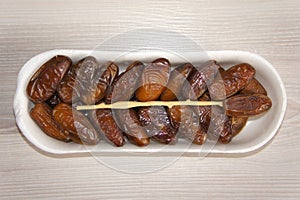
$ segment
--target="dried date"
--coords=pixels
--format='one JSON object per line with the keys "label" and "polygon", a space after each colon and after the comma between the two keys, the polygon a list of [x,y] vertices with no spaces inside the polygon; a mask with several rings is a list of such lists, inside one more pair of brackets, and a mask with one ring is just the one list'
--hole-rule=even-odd
{"label": "dried date", "polygon": [[147,65],[142,72],[139,85],[140,86],[137,90],[135,94],[135,95],[138,100],[143,102],[148,101],[152,101],[157,100],[162,93],[165,89],[169,78],[170,68],[170,64],[168,60],[161,58],[160,58]]}
{"label": "dried date", "polygon": [[62,101],[69,104],[78,100],[79,98],[79,93],[75,86],[75,82],[77,74],[77,72],[80,68],[85,59],[84,57],[83,59],[82,59],[70,68],[69,72],[67,73],[62,81],[59,86],[57,90],[58,95]]}
{"label": "dried date", "polygon": [[29,83],[27,87],[27,93],[30,100],[36,103],[41,102],[47,101],[48,99],[54,95],[58,86],[62,80],[64,76],[68,71],[72,63],[71,59],[65,56],[64,56],[59,55],[52,58],[40,67],[36,73],[32,76]]}
{"label": "dried date", "polygon": [[183,86],[182,91],[184,99],[196,100],[197,99],[206,91],[208,86],[212,83],[215,77],[219,71],[219,67],[221,67],[216,63],[217,62],[212,60],[205,63],[198,67],[197,67],[191,72]]}
{"label": "dried date", "polygon": [[120,101],[127,101],[131,99],[134,94],[138,82],[140,77],[140,75],[144,67],[145,66],[141,63],[135,63],[134,65],[130,66],[130,68],[126,71],[120,74],[113,82],[109,88],[109,90],[105,98],[105,103],[110,103]]}
{"label": "dried date", "polygon": [[242,117],[232,116],[231,118],[230,116],[231,122],[231,128],[233,137],[235,136],[243,129],[247,122],[248,118],[249,117]]}
{"label": "dried date", "polygon": [[270,109],[272,106],[272,102],[270,98],[268,96],[260,94],[254,94],[250,95],[236,95],[225,100],[224,103],[225,111],[226,109],[226,114],[230,116],[235,116],[246,117],[258,115],[263,113]]}
{"label": "dried date", "polygon": [[70,139],[69,134],[67,131],[63,131],[55,121],[52,116],[52,110],[49,106],[44,103],[37,103],[31,110],[30,112],[30,116],[43,131],[45,133],[49,136],[59,140],[67,142]]}
{"label": "dried date", "polygon": [[259,81],[255,78],[253,78],[249,83],[249,84],[245,85],[247,86],[238,93],[242,94],[260,94],[267,95],[267,91],[266,90]]}
{"label": "dried date", "polygon": [[125,142],[124,137],[122,131],[118,126],[113,116],[113,114],[111,110],[109,109],[102,109],[100,110],[95,110],[90,113],[90,118],[92,122],[97,129],[101,133],[113,144],[118,147],[123,146],[124,142]]}
{"label": "dried date", "polygon": [[208,89],[209,89],[210,95],[213,100],[222,100],[231,96],[237,93],[241,90],[246,87],[247,84],[254,78],[255,74],[255,69],[250,65],[246,63],[243,63],[236,65],[221,73],[221,78],[215,79]]}
{"label": "dried date", "polygon": [[197,113],[199,117],[199,121],[200,123],[204,128],[208,135],[208,139],[215,140],[219,139],[222,143],[228,143],[231,139],[232,137],[231,124],[230,118],[227,116],[222,108],[217,106],[198,106],[200,107],[195,107]]}
{"label": "dried date", "polygon": [[166,101],[177,100],[180,95],[181,89],[188,76],[192,70],[194,68],[192,64],[188,63],[186,63],[176,68],[171,72],[169,80],[167,84],[167,86],[163,93],[161,95],[160,99],[164,101]]}
{"label": "dried date", "polygon": [[113,81],[114,79],[118,74],[119,70],[118,66],[114,63],[112,62],[108,62],[105,66],[98,69],[95,74],[94,78],[91,83],[91,85],[87,88],[85,93],[83,93],[81,100],[87,104],[91,104],[98,103],[106,95],[108,87]]}
{"label": "dried date", "polygon": [[71,134],[72,134],[78,138],[78,136],[83,144],[92,145],[99,143],[100,139],[99,135],[92,125],[84,115],[67,104],[65,103],[60,103],[54,108],[53,113],[54,120],[65,130],[66,130]]}
{"label": "dried date", "polygon": [[164,107],[144,107],[139,109],[138,114],[139,120],[144,127],[149,137],[158,142],[165,144],[173,144],[177,141],[176,134],[177,130],[173,128],[170,121],[168,117],[168,115]]}
{"label": "dried date", "polygon": [[207,134],[203,127],[200,125],[198,116],[191,107],[187,106],[172,106],[174,107],[168,109],[168,114],[170,118],[172,124],[178,131],[178,133],[182,134],[182,135],[190,140],[195,144],[201,145],[205,142],[207,138]]}
{"label": "dried date", "polygon": [[148,137],[144,128],[141,124],[139,120],[136,112],[132,109],[128,109],[120,110],[122,109],[118,110],[114,110],[113,112],[115,112],[115,116],[117,116],[117,121],[118,125],[123,131],[126,136],[130,142],[138,146],[145,146],[149,144],[149,137]]}

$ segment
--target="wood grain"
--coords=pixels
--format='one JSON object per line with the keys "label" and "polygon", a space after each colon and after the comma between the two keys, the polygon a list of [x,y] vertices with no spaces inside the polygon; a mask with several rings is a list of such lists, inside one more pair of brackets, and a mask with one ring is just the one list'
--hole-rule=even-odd
{"label": "wood grain", "polygon": [[[300,2],[296,0],[278,1],[241,1],[235,0],[223,1],[219,0],[207,1],[142,1],[102,1],[92,0],[88,1],[78,0],[52,1],[24,0],[1,0],[0,5],[0,154],[0,199],[7,199],[132,199],[171,199],[300,199],[300,100],[299,70],[300,34]],[[167,167],[151,173],[139,174],[131,174],[116,171],[98,162],[91,156],[79,156],[62,157],[43,153],[26,141],[16,126],[12,106],[18,72],[24,63],[34,55],[52,49],[90,49],[115,35],[140,28],[152,28],[166,30],[175,30],[190,38],[205,50],[223,50],[228,49],[249,51],[260,54],[274,65],[284,81],[288,97],[288,110],[280,130],[270,144],[260,151],[244,157],[182,157],[176,162]],[[169,43],[169,49],[178,47],[176,43]],[[109,46],[105,48],[118,49],[118,45]]]}

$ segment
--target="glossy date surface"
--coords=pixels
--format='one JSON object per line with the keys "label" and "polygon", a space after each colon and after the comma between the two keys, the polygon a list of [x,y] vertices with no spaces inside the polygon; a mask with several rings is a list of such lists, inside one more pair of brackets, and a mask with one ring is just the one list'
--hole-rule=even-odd
{"label": "glossy date surface", "polygon": [[135,95],[138,100],[144,102],[157,100],[162,93],[165,89],[169,78],[169,75],[171,67],[169,61],[166,59],[160,58],[147,65],[146,66],[143,70],[141,76],[139,84],[139,87],[136,92]]}
{"label": "glossy date surface", "polygon": [[99,130],[99,132],[103,133],[106,138],[113,144],[118,147],[123,146],[124,142],[125,142],[122,130],[119,128],[114,118],[112,111],[109,109],[102,109],[100,110],[95,110],[90,113],[90,118],[95,127]]}
{"label": "glossy date surface", "polygon": [[235,94],[247,86],[254,77],[255,73],[255,69],[250,65],[246,63],[242,63],[231,67],[227,70],[221,73],[221,77],[213,81],[209,88],[210,95],[213,100],[221,100],[229,97]]}
{"label": "glossy date surface", "polygon": [[49,136],[62,141],[69,141],[70,137],[69,138],[69,134],[67,131],[63,131],[56,122],[53,118],[52,113],[53,112],[51,108],[47,105],[44,103],[38,103],[31,109],[30,114],[31,118],[35,121],[38,126]]}
{"label": "glossy date surface", "polygon": [[43,102],[47,100],[54,95],[58,86],[62,80],[64,76],[68,71],[72,63],[71,59],[65,56],[64,56],[59,55],[54,57],[41,66],[37,71],[31,78],[28,84],[27,89],[27,93],[30,100],[36,103],[41,102]]}
{"label": "glossy date surface", "polygon": [[93,126],[89,121],[84,115],[67,104],[63,103],[59,103],[53,110],[53,115],[54,119],[59,125],[61,127],[65,130],[74,135],[74,137],[80,138],[83,144],[92,145],[99,143],[100,139],[98,132],[95,130]]}
{"label": "glossy date surface", "polygon": [[172,127],[170,120],[169,120],[167,112],[164,107],[144,107],[139,109],[138,114],[139,120],[144,127],[149,137],[158,142],[165,144],[173,144],[177,141],[176,135],[177,131],[176,129]]}

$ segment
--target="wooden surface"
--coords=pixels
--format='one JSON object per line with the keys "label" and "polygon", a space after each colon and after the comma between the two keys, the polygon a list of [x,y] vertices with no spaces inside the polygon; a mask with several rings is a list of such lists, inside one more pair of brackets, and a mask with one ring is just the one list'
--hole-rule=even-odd
{"label": "wooden surface", "polygon": [[[240,1],[236,0],[224,1],[220,0],[206,1],[157,1],[99,1],[95,0],[85,1],[73,0],[55,1],[21,0],[1,0],[0,5],[0,134],[0,199],[38,199],[42,198],[57,199],[134,199],[149,198],[208,199],[300,199],[300,100],[299,71],[300,55],[300,0],[276,1]],[[264,57],[274,65],[284,81],[288,98],[288,106],[285,118],[281,128],[272,142],[259,152],[243,157],[208,157],[201,159],[194,157],[182,157],[169,166],[151,173],[135,174],[119,172],[103,165],[90,156],[79,156],[62,157],[45,154],[28,143],[16,127],[12,106],[13,96],[15,91],[17,74],[24,63],[34,55],[52,49],[92,49],[98,44],[117,34],[142,27],[147,28],[152,27],[168,30],[176,30],[198,43],[206,50],[242,50],[254,52]]]}

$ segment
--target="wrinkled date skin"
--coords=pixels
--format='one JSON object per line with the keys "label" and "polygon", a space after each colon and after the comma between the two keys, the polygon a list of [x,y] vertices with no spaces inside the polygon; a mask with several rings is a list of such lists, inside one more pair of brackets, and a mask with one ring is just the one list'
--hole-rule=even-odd
{"label": "wrinkled date skin", "polygon": [[132,109],[127,109],[123,110],[119,109],[121,110],[114,110],[118,125],[123,131],[126,136],[130,142],[138,146],[145,146],[149,144],[150,142],[149,137],[148,137],[144,128],[141,124],[139,120],[136,112]]}
{"label": "wrinkled date skin", "polygon": [[271,108],[272,106],[272,102],[270,98],[268,96],[260,94],[253,94],[251,95],[236,95],[225,100],[224,102],[224,106],[226,110],[226,114],[230,116],[234,116],[247,117],[252,116],[259,115],[265,112]]}
{"label": "wrinkled date skin", "polygon": [[106,66],[100,67],[99,66],[95,58],[93,57],[87,57],[82,64],[80,69],[78,70],[77,79],[76,79],[78,83],[77,84],[80,89],[80,97],[81,101],[87,104],[94,104],[100,101],[106,94],[108,86],[111,84],[114,79],[118,74],[119,70],[118,66],[112,62],[107,63]]}
{"label": "wrinkled date skin", "polygon": [[174,107],[168,109],[168,114],[170,118],[172,124],[177,130],[178,128],[178,133],[182,134],[183,135],[187,138],[189,139],[195,144],[201,145],[205,143],[207,136],[206,132],[203,127],[199,124],[199,119],[198,117],[192,108],[188,106],[172,106]]}
{"label": "wrinkled date skin", "polygon": [[222,108],[217,106],[198,106],[200,107],[195,107],[197,114],[198,112],[199,120],[200,124],[203,126],[207,133],[209,138],[213,140],[215,140],[219,139],[219,141],[223,143],[227,143],[230,142],[233,136],[232,135],[231,126],[231,122],[230,118],[226,115]]}
{"label": "wrinkled date skin", "polygon": [[139,85],[140,86],[137,90],[135,94],[136,98],[140,101],[144,102],[157,100],[165,89],[169,78],[170,69],[171,69],[169,61],[165,59],[161,58],[154,61],[150,64],[145,67],[141,75],[141,77]]}
{"label": "wrinkled date skin", "polygon": [[[266,90],[259,81],[255,78],[253,78],[246,87],[239,92],[239,94],[247,94],[249,95],[254,94],[258,94],[267,95],[267,91]],[[232,116],[231,119],[231,127],[233,136],[236,136],[243,128],[246,124],[248,119],[248,117],[244,117]]]}
{"label": "wrinkled date skin", "polygon": [[58,125],[55,121],[52,116],[52,110],[49,106],[44,103],[37,103],[31,111],[30,110],[30,115],[31,117],[42,130],[49,136],[59,140],[67,142],[70,138],[69,139],[69,134],[67,131],[63,131]]}
{"label": "wrinkled date skin", "polygon": [[86,104],[91,104],[95,103],[93,97],[95,94],[94,87],[95,89],[95,76],[96,72],[99,68],[99,65],[94,57],[90,56],[89,56],[84,59],[84,60],[77,72],[76,80],[75,85],[77,91],[79,92],[80,100]]}
{"label": "wrinkled date skin", "polygon": [[243,63],[236,65],[221,73],[221,78],[214,80],[212,84],[210,85],[208,89],[209,89],[210,95],[213,100],[222,100],[231,96],[235,94],[244,88],[248,85],[250,81],[254,78],[255,74],[255,69],[250,65],[246,63]]}
{"label": "wrinkled date skin", "polygon": [[122,73],[115,79],[111,85],[105,99],[106,104],[107,103],[111,103],[119,101],[129,101],[132,97],[133,96],[136,89],[136,86],[139,80],[140,76],[141,73],[144,67],[144,66],[141,62],[140,64],[136,63],[136,64],[132,66],[126,71]]}
{"label": "wrinkled date skin", "polygon": [[177,130],[173,128],[169,119],[166,111],[164,107],[144,107],[139,109],[138,114],[139,120],[144,127],[149,137],[158,142],[165,144],[173,144],[177,141],[176,134]]}
{"label": "wrinkled date skin", "polygon": [[163,93],[161,95],[160,99],[163,101],[168,101],[177,100],[180,95],[181,89],[188,76],[192,70],[194,68],[192,64],[188,63],[186,63],[182,65],[177,67],[171,72],[169,80],[167,84],[167,86]]}
{"label": "wrinkled date skin", "polygon": [[96,73],[95,78],[89,89],[90,91],[83,96],[84,102],[88,104],[98,103],[101,99],[105,96],[109,86],[113,81],[118,74],[119,70],[118,66],[114,63],[113,62],[109,62],[104,68],[106,69],[103,71],[103,68],[99,69]]}
{"label": "wrinkled date skin", "polygon": [[30,100],[36,103],[41,102],[47,101],[48,99],[54,95],[58,86],[62,80],[64,76],[68,71],[72,63],[71,59],[65,56],[61,56],[59,55],[52,58],[40,67],[37,72],[33,75],[27,87],[27,93]]}
{"label": "wrinkled date skin", "polygon": [[246,87],[239,92],[241,94],[260,94],[267,95],[267,91],[266,90],[259,81],[255,78],[253,78]]}
{"label": "wrinkled date skin", "polygon": [[79,97],[79,95],[76,89],[75,88],[75,75],[68,74],[61,83],[58,88],[58,94],[61,100],[66,103],[72,103],[72,101],[77,101]]}
{"label": "wrinkled date skin", "polygon": [[92,125],[84,115],[67,104],[63,103],[59,103],[54,109],[53,112],[53,116],[55,120],[62,128],[75,136],[78,136],[81,140],[82,143],[88,145],[94,145],[98,143],[99,143],[100,139],[99,135]]}
{"label": "wrinkled date skin", "polygon": [[106,138],[117,147],[123,146],[124,142],[125,142],[123,134],[119,127],[114,119],[112,111],[109,109],[103,109],[99,110],[95,110],[90,113],[90,118],[95,127],[99,130],[99,132],[103,133]]}
{"label": "wrinkled date skin", "polygon": [[70,103],[69,104],[78,100],[79,99],[79,95],[77,90],[75,86],[75,82],[77,74],[77,72],[81,66],[85,59],[84,57],[83,59],[82,59],[70,68],[69,72],[66,74],[59,86],[57,90],[58,95],[61,100],[66,103]]}
{"label": "wrinkled date skin", "polygon": [[182,91],[183,97],[186,99],[195,100],[199,98],[207,89],[207,88],[213,81],[215,77],[219,71],[219,67],[220,67],[216,62],[216,61],[211,60],[196,68],[191,72],[183,86]]}

